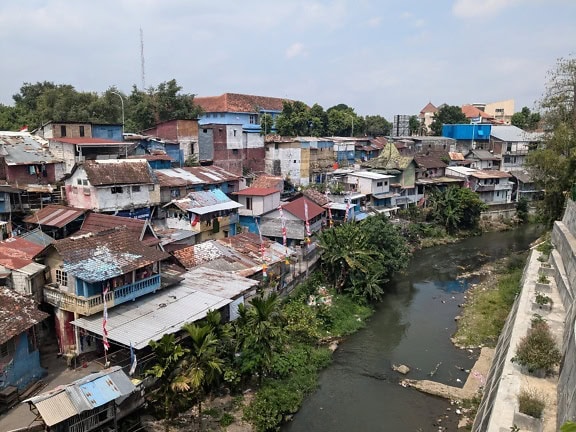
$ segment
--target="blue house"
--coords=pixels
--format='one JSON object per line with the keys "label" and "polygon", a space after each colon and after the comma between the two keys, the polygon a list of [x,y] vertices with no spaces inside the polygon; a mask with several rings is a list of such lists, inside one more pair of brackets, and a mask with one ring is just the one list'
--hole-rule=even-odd
{"label": "blue house", "polygon": [[91,123],[92,137],[97,138],[108,139],[116,141],[123,141],[123,128],[122,124],[103,124]]}
{"label": "blue house", "polygon": [[149,246],[138,238],[139,236],[125,226],[118,226],[104,231],[82,234],[55,241],[43,254],[45,264],[50,268],[49,283],[44,286],[44,301],[54,306],[57,333],[61,352],[71,356],[94,351],[103,345],[95,343],[94,335],[80,332],[69,324],[80,316],[88,316],[103,312],[105,306],[109,309],[126,302],[132,301],[144,295],[155,292],[167,284],[162,275],[161,261],[169,257],[167,253]]}
{"label": "blue house", "polygon": [[46,371],[41,367],[39,354],[34,326],[47,318],[48,314],[38,310],[33,300],[5,287],[0,287],[0,391],[11,391],[22,390],[45,375]]}
{"label": "blue house", "polygon": [[442,128],[442,136],[455,139],[457,142],[457,146],[460,151],[465,150],[470,150],[478,148],[488,150],[488,146],[490,138],[492,125],[490,124],[480,124],[472,123],[470,124],[445,124]]}

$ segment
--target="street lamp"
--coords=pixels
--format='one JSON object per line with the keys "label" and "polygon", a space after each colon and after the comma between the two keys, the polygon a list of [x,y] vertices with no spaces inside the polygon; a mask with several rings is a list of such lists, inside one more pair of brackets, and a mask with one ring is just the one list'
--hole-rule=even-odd
{"label": "street lamp", "polygon": [[110,91],[110,93],[114,94],[120,97],[121,102],[122,118],[122,141],[124,138],[124,128],[125,120],[124,105],[123,96],[118,92],[114,91]]}

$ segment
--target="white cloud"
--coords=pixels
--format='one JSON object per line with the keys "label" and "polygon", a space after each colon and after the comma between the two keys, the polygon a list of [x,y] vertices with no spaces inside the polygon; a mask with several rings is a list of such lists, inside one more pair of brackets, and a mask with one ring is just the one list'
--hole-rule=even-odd
{"label": "white cloud", "polygon": [[304,45],[302,43],[296,42],[291,45],[287,48],[285,52],[285,56],[287,59],[291,59],[296,57],[299,56],[305,55],[306,53]]}
{"label": "white cloud", "polygon": [[370,19],[369,19],[367,23],[369,27],[379,27],[382,20],[381,17],[374,17]]}
{"label": "white cloud", "polygon": [[452,8],[452,11],[455,16],[463,18],[470,18],[494,15],[502,10],[511,6],[518,2],[520,0],[456,0]]}

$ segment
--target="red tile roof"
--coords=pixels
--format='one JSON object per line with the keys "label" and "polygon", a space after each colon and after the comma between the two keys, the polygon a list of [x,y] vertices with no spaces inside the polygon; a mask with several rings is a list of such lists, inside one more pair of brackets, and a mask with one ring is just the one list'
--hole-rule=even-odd
{"label": "red tile roof", "polygon": [[439,109],[430,102],[420,111],[420,114],[431,113],[436,113],[438,110]]}
{"label": "red tile roof", "polygon": [[0,243],[0,264],[12,270],[19,269],[33,262],[33,260],[39,253],[45,249],[45,246],[42,246],[20,237],[14,237],[1,242]]}
{"label": "red tile roof", "polygon": [[23,222],[34,224],[49,226],[59,228],[61,228],[82,216],[88,210],[59,205],[50,204],[45,207],[37,211],[33,214],[25,218]]}
{"label": "red tile roof", "polygon": [[266,196],[271,195],[275,193],[279,193],[279,190],[278,190],[274,188],[264,188],[250,187],[245,189],[244,189],[235,193],[236,195],[247,196]]}
{"label": "red tile roof", "polygon": [[260,175],[252,182],[252,187],[263,188],[274,188],[280,191],[282,191],[284,187],[284,180],[282,177],[265,175]]}
{"label": "red tile roof", "polygon": [[31,299],[24,296],[6,287],[0,287],[0,344],[4,343],[27,330],[48,317],[48,314],[37,309],[35,302]]}
{"label": "red tile roof", "polygon": [[289,212],[300,219],[304,221],[306,220],[305,215],[305,203],[307,203],[308,211],[308,219],[310,220],[323,213],[326,210],[305,197],[301,197],[297,199],[281,206],[285,210]]}
{"label": "red tile roof", "polygon": [[491,115],[477,108],[472,105],[463,105],[461,109],[467,118],[476,118],[480,117],[484,119],[493,119],[495,118]]}
{"label": "red tile roof", "polygon": [[302,190],[302,194],[315,203],[322,207],[330,202],[330,201],[326,196],[326,195],[316,190],[312,189],[307,189],[303,191]]}
{"label": "red tile roof", "polygon": [[270,97],[230,93],[226,93],[220,96],[200,97],[194,97],[194,103],[198,105],[206,112],[227,112],[250,113],[257,113],[263,110],[282,111],[283,107],[283,101],[288,99]]}

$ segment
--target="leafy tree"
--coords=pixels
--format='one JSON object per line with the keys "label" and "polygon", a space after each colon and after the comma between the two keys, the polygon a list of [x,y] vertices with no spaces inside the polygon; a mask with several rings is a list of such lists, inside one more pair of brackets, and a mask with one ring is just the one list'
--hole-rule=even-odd
{"label": "leafy tree", "polygon": [[387,136],[391,134],[392,124],[383,117],[379,115],[372,116],[368,115],[365,118],[366,130],[366,134],[373,137],[380,136]]}
{"label": "leafy tree", "polygon": [[237,321],[237,339],[241,355],[241,367],[243,372],[258,373],[260,384],[265,376],[270,373],[274,355],[280,350],[283,344],[285,335],[283,328],[285,320],[280,307],[280,300],[276,292],[266,296],[254,297],[250,302],[250,307],[239,305],[239,317]]}
{"label": "leafy tree", "polygon": [[324,111],[323,107],[316,103],[310,108],[310,118],[309,122],[310,130],[310,136],[321,137],[319,136],[324,136],[327,134],[329,121],[328,114]]}
{"label": "leafy tree", "polygon": [[357,115],[352,107],[350,107],[345,104],[340,104],[327,109],[328,121],[328,133],[334,136],[353,136],[362,135],[365,128],[365,122],[363,118],[358,116]]}
{"label": "leafy tree", "polygon": [[511,124],[527,131],[535,130],[538,126],[542,116],[537,112],[532,113],[528,107],[523,107],[521,111],[514,114],[511,118]]}
{"label": "leafy tree", "polygon": [[221,374],[224,362],[220,357],[218,352],[219,340],[213,332],[211,324],[199,325],[192,323],[184,326],[183,328],[189,337],[190,347],[187,355],[182,363],[182,372],[175,384],[179,391],[191,392],[197,398],[200,429],[202,429],[202,399],[211,386],[217,381]]}
{"label": "leafy tree", "polygon": [[516,205],[516,215],[520,223],[525,223],[528,221],[529,213],[528,201],[525,197],[521,197],[518,201]]}
{"label": "leafy tree", "polygon": [[156,357],[156,364],[150,369],[145,372],[146,375],[154,377],[158,380],[158,398],[164,409],[165,427],[165,431],[168,432],[169,428],[168,422],[172,417],[173,412],[172,405],[176,395],[182,391],[182,384],[183,379],[180,366],[184,356],[189,352],[175,341],[174,334],[164,335],[159,341],[150,341],[149,345],[152,349]]}
{"label": "leafy tree", "polygon": [[576,183],[576,59],[572,58],[566,59],[560,58],[555,67],[549,74],[545,92],[540,104],[543,111],[543,125],[548,132],[545,137],[543,146],[529,153],[526,160],[526,164],[537,184],[544,189],[544,197],[539,206],[539,214],[543,221],[549,224],[562,217],[566,196]]}
{"label": "leafy tree", "polygon": [[461,229],[466,229],[471,230],[477,228],[479,221],[481,212],[487,208],[486,204],[482,202],[476,193],[469,189],[453,186],[442,190],[437,189],[431,193],[429,200],[432,209],[431,216],[435,222],[445,227],[448,232],[453,233]]}
{"label": "leafy tree", "polygon": [[421,122],[420,121],[416,115],[412,115],[409,119],[409,127],[410,135],[414,135],[418,134],[422,126]]}
{"label": "leafy tree", "polygon": [[261,130],[260,134],[262,135],[266,135],[270,134],[272,129],[274,126],[274,121],[272,115],[266,113],[262,115],[261,114],[260,121]]}
{"label": "leafy tree", "polygon": [[300,101],[283,101],[283,110],[276,120],[276,129],[279,134],[285,136],[302,136],[309,135],[310,124],[309,123],[309,109],[306,104]]}
{"label": "leafy tree", "polygon": [[442,126],[445,124],[468,124],[469,122],[465,115],[459,106],[442,105],[435,114],[433,121],[430,126],[434,136],[441,136],[442,132]]}

